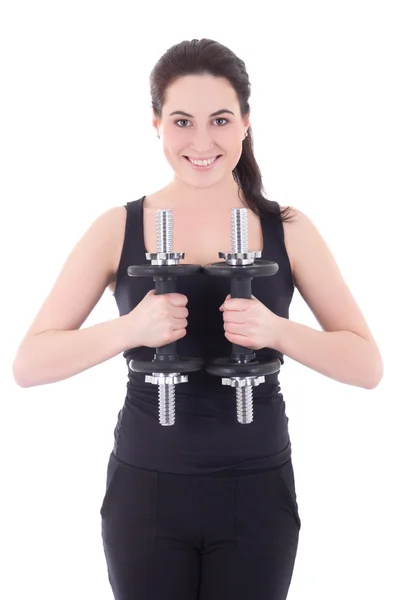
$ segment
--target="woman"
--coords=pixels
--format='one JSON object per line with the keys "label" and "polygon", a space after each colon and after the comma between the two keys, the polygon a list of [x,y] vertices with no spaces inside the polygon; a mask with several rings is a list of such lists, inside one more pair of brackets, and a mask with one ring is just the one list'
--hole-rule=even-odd
{"label": "woman", "polygon": [[[155,348],[178,340],[179,355],[208,359],[230,355],[232,343],[254,350],[259,359],[282,359],[285,355],[337,381],[369,389],[377,386],[384,370],[377,345],[325,242],[308,217],[299,210],[280,206],[264,197],[261,176],[253,151],[249,101],[250,85],[245,65],[232,51],[213,40],[185,41],[170,48],[158,61],[151,74],[153,124],[174,177],[165,188],[101,214],[71,252],[51,292],[21,344],[14,362],[14,377],[21,387],[61,381],[122,353],[128,362],[137,358],[152,360]],[[106,491],[101,508],[103,541],[110,583],[116,600],[156,600],[286,599],[293,573],[301,524],[296,495],[287,417],[276,371],[253,389],[254,419],[245,426],[236,419],[233,388],[221,385],[221,379],[203,370],[189,374],[187,382],[176,386],[176,420],[173,427],[159,426],[157,386],[146,382],[143,374],[128,370],[127,394],[115,430],[115,444],[108,463]],[[153,278],[129,278],[128,266],[146,263],[145,252],[156,252],[156,214],[158,209],[172,209],[174,224],[174,251],[186,253],[181,263],[204,265],[218,261],[219,252],[231,249],[230,217],[232,208],[247,208],[249,249],[262,250],[262,258],[276,262],[280,269],[272,277],[252,279],[252,299],[229,298],[226,281],[200,272],[178,279],[176,293],[155,295]],[[80,329],[107,287],[113,290],[120,316],[102,324]],[[295,285],[322,326],[322,332],[294,322],[287,317]]]}

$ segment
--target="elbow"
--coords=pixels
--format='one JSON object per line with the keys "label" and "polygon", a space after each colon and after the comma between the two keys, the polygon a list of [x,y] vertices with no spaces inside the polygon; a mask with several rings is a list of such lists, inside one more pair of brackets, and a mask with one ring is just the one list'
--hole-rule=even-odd
{"label": "elbow", "polygon": [[371,390],[377,388],[380,382],[380,380],[374,379],[373,380],[369,380],[364,383],[364,385],[360,386],[367,390]]}
{"label": "elbow", "polygon": [[36,372],[29,363],[28,357],[26,353],[20,348],[17,353],[12,365],[12,372],[13,378],[15,382],[19,387],[24,388],[29,388],[37,385],[37,383],[32,375]]}
{"label": "elbow", "polygon": [[19,360],[15,359],[12,366],[12,370],[13,378],[15,382],[19,387],[23,388],[27,388],[32,387],[32,382],[28,379],[26,371],[21,365]]}
{"label": "elbow", "polygon": [[366,379],[363,388],[370,390],[377,388],[381,382],[383,378],[384,374],[384,365],[381,357],[379,353],[374,360],[368,365],[368,369],[366,375]]}

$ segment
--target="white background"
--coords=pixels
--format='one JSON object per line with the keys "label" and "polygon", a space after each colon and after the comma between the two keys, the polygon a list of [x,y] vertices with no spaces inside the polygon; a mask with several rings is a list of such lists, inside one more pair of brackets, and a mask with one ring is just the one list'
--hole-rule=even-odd
{"label": "white background", "polygon": [[[155,62],[168,47],[184,39],[211,37],[227,45],[245,60],[252,84],[251,109],[256,154],[269,198],[300,208],[312,218],[332,248],[341,269],[379,344],[385,361],[385,375],[378,389],[366,390],[337,383],[287,359],[281,375],[290,429],[302,529],[289,600],[399,599],[400,593],[397,571],[399,564],[398,424],[400,396],[395,381],[398,357],[398,236],[397,204],[399,199],[399,24],[395,1],[355,2],[246,2],[236,6],[227,2],[169,2],[163,8],[140,2],[140,15],[134,1],[9,2],[3,2],[0,15],[1,93],[1,315],[1,554],[0,596],[6,600],[36,597],[46,600],[112,599],[101,542],[99,510],[104,492],[106,467],[118,411],[124,402],[126,366],[122,355],[64,382],[21,390],[12,379],[11,366],[17,345],[51,287],[69,251],[91,223],[102,211],[157,190],[172,176],[152,127],[148,76]],[[119,316],[113,297],[107,291],[84,326]],[[310,311],[296,291],[289,318],[318,328]]]}

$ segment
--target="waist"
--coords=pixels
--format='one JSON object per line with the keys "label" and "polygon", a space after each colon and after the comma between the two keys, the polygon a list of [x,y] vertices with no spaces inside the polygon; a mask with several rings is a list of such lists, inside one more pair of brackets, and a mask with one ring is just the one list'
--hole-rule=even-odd
{"label": "waist", "polygon": [[285,403],[280,393],[253,398],[253,422],[245,424],[239,423],[237,419],[235,394],[214,394],[206,396],[185,394],[177,395],[175,403],[175,420],[173,425],[164,426],[159,423],[158,399],[156,393],[149,394],[130,389],[128,392],[115,429],[114,443],[114,453],[122,460],[134,466],[165,472],[187,474],[210,473],[229,470],[246,470],[263,469],[283,464],[290,456],[290,442],[288,430],[288,419],[285,412]]}
{"label": "waist", "polygon": [[[188,374],[188,381],[175,385],[175,398],[177,402],[193,399],[206,401],[210,400],[213,402],[217,397],[220,402],[229,402],[236,397],[235,388],[221,383],[223,378],[211,375],[205,371],[199,371]],[[144,374],[135,372],[129,371],[127,386],[127,394],[128,398],[133,400],[136,398],[146,401],[158,401],[158,385],[146,382]],[[264,400],[282,399],[278,373],[265,376],[265,381],[252,388],[253,401]]]}

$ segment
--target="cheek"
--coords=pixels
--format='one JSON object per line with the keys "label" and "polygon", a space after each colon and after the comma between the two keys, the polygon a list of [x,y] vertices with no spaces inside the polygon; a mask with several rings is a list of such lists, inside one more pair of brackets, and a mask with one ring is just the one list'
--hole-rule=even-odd
{"label": "cheek", "polygon": [[164,145],[164,152],[167,158],[173,161],[178,159],[180,154],[181,144],[177,143],[172,140],[165,140]]}
{"label": "cheek", "polygon": [[240,146],[240,135],[237,129],[233,127],[228,127],[226,128],[222,127],[214,130],[213,140],[217,146],[219,146],[226,154],[230,154],[235,153]]}
{"label": "cheek", "polygon": [[172,150],[178,150],[183,148],[188,142],[190,138],[190,129],[180,128],[174,124],[169,124],[164,127],[164,142],[166,147]]}
{"label": "cheek", "polygon": [[242,151],[242,140],[241,131],[232,129],[229,133],[229,135],[225,136],[223,147],[229,158],[236,165],[240,158]]}
{"label": "cheek", "polygon": [[187,149],[187,143],[186,145],[180,136],[176,137],[165,139],[164,144],[164,153],[166,157],[170,163],[177,163],[184,159],[183,156],[185,153],[185,149]]}

